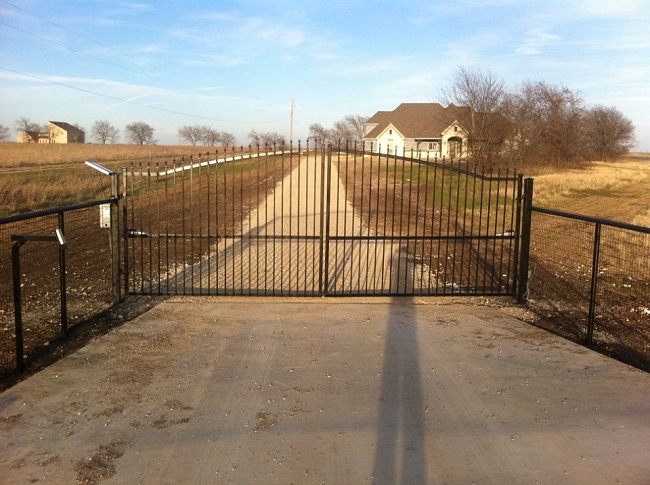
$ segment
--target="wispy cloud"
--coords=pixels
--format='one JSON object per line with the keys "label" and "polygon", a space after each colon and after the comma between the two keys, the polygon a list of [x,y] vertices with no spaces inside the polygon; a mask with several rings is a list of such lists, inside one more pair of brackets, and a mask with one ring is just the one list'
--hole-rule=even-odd
{"label": "wispy cloud", "polygon": [[601,17],[607,19],[637,19],[644,15],[646,19],[650,9],[650,5],[647,0],[618,0],[614,1],[608,0],[582,0],[573,4],[569,3],[567,6],[573,10],[577,14],[584,17]]}
{"label": "wispy cloud", "polygon": [[549,33],[545,28],[535,28],[527,32],[524,41],[516,50],[517,54],[528,55],[537,55],[542,53],[545,47],[556,43],[560,38],[560,36]]}

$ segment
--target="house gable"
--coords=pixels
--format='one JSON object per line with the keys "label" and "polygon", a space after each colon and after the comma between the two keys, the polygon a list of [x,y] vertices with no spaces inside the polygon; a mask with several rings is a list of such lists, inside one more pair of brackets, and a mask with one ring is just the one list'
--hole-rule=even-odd
{"label": "house gable", "polygon": [[49,138],[52,143],[85,143],[85,133],[77,127],[65,122],[53,121],[49,121],[48,124]]}
{"label": "house gable", "polygon": [[[366,134],[364,138],[364,147],[383,152],[387,152],[385,142],[385,133],[392,128],[401,135],[403,142],[399,148],[396,144],[390,148],[431,153],[435,156],[451,156],[447,147],[447,140],[455,136],[463,141],[462,145],[466,147],[467,132],[459,121],[468,115],[468,108],[451,105],[444,107],[438,103],[402,103],[394,111],[380,111],[370,118],[366,126]],[[458,157],[461,153],[455,148],[454,152]]]}

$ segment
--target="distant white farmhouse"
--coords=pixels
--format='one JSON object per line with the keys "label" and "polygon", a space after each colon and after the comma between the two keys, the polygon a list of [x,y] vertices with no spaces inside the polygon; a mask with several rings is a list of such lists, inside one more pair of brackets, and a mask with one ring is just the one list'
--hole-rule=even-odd
{"label": "distant white farmhouse", "polygon": [[17,143],[55,143],[59,144],[74,143],[85,143],[85,135],[84,131],[66,122],[48,121],[48,130],[43,132],[35,131],[23,131],[18,134]]}
{"label": "distant white farmhouse", "polygon": [[445,108],[438,103],[402,103],[394,111],[379,111],[365,122],[365,132],[363,140],[365,150],[382,153],[395,154],[409,153],[413,151],[421,156],[453,158],[451,159],[464,158],[468,155],[468,132],[463,123],[469,117],[470,111],[468,107],[459,107],[451,104]]}

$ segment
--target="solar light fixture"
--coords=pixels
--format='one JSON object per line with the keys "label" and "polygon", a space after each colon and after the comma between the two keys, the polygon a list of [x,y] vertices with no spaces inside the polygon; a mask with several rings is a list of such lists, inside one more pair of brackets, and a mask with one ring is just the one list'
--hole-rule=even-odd
{"label": "solar light fixture", "polygon": [[66,248],[67,244],[65,237],[61,229],[57,228],[55,231],[57,239],[61,248]]}
{"label": "solar light fixture", "polygon": [[117,173],[93,161],[85,161],[85,164],[90,167],[96,170],[105,175],[114,175]]}

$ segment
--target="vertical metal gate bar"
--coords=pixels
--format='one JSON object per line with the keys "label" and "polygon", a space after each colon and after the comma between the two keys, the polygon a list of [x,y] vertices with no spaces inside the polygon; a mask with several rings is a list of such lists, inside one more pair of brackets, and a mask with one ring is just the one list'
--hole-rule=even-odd
{"label": "vertical metal gate bar", "polygon": [[255,249],[253,246],[253,229],[250,211],[254,206],[252,203],[252,197],[254,190],[252,186],[252,180],[250,180],[252,172],[252,158],[247,158],[247,167],[246,172],[249,179],[245,185],[247,189],[247,203],[245,209],[242,207],[242,218],[248,222],[247,227],[241,229],[247,233],[247,241],[246,245],[248,250],[248,259],[247,263],[248,267],[248,296],[252,295],[254,290],[252,283],[253,250]]}
{"label": "vertical metal gate bar", "polygon": [[[363,159],[361,161],[361,183],[358,213],[360,218],[359,225],[359,234],[358,232],[359,239],[357,245],[358,252],[357,265],[358,266],[357,275],[356,294],[362,294],[362,252],[363,248],[361,240],[363,233],[363,224],[362,220],[363,210],[364,180]],[[357,170],[358,159],[356,151],[353,151],[354,181],[353,179],[353,195],[352,200],[356,201]]]}
{"label": "vertical metal gate bar", "polygon": [[[456,178],[456,196],[454,214],[453,234],[454,238],[453,240],[452,267],[452,291],[457,288],[458,292],[462,292],[462,281],[457,279],[457,275],[456,270],[458,265],[462,266],[462,260],[458,256],[458,247],[460,234],[459,231],[459,218],[461,210],[460,203],[461,186],[463,178],[466,177],[465,170],[463,170],[459,162]],[[460,243],[462,248],[463,241],[461,238]]]}
{"label": "vertical metal gate bar", "polygon": [[[256,191],[255,202],[253,205],[256,215],[256,226],[255,233],[258,238],[260,234],[260,213],[261,207],[260,188],[261,184],[260,173],[261,168],[259,158],[255,159],[256,169],[256,177],[257,181],[256,186]],[[260,262],[261,242],[257,238],[255,247],[256,251],[256,294],[260,295]],[[252,156],[250,160],[253,160]]]}
{"label": "vertical metal gate bar", "polygon": [[[508,197],[509,189],[509,182],[508,173],[506,170],[506,175],[503,182],[504,188],[504,193],[502,199],[500,196],[500,190],[497,191],[497,201],[499,205],[501,200],[503,200],[501,212],[501,225],[497,233],[502,235],[500,239],[495,241],[495,245],[499,245],[498,269],[497,278],[499,285],[498,291],[501,292],[501,288],[503,285],[504,274],[507,274],[507,268],[504,273],[503,261],[504,263],[504,248],[506,240],[506,232],[507,210],[509,203]],[[505,280],[506,291],[508,290],[509,280]],[[501,179],[500,174],[500,169],[499,172],[499,179]],[[495,256],[497,251],[495,246]]]}
{"label": "vertical metal gate bar", "polygon": [[[481,174],[479,192],[479,206],[478,229],[478,235],[481,236],[483,233],[483,208],[485,177],[485,167],[481,167]],[[479,285],[479,277],[481,262],[480,256],[481,252],[481,238],[479,237],[477,240],[476,257],[477,265],[476,263],[475,280],[475,286],[478,291]]]}
{"label": "vertical metal gate bar", "polygon": [[[174,237],[173,240],[173,268],[168,265],[168,270],[173,270],[173,290],[174,294],[178,294],[178,274],[179,270],[178,259],[178,238]],[[172,212],[176,217],[177,211],[177,202],[178,198],[177,189],[177,185],[176,158],[174,158],[172,162],[173,175],[172,177],[173,195]],[[177,233],[177,223],[174,219],[173,231]],[[168,226],[169,228],[169,221]]]}
{"label": "vertical metal gate bar", "polygon": [[[214,172],[214,212],[215,242],[214,240],[215,251],[214,262],[215,270],[214,268],[215,276],[215,294],[220,295],[220,274],[222,270],[221,257],[221,241],[223,238],[223,232],[219,224],[220,220],[219,214],[221,205],[221,202],[219,186],[219,180],[220,168],[218,163],[215,163]],[[226,153],[224,149],[224,158],[226,157]]]}
{"label": "vertical metal gate bar", "polygon": [[[288,228],[289,232],[288,249],[288,279],[287,288],[290,295],[292,292],[292,270],[294,265],[293,256],[293,246],[292,235],[294,234],[293,227],[294,218],[293,215],[293,201],[294,203],[293,194],[294,190],[293,185],[293,152],[290,146],[289,148],[289,171],[288,175],[289,181],[289,219]],[[284,157],[284,150],[283,155]]]}
{"label": "vertical metal gate bar", "polygon": [[[420,280],[420,284],[417,284],[417,263],[419,259],[417,252],[418,235],[420,211],[420,197],[422,164],[419,162],[411,162],[416,164],[416,193],[415,216],[414,239],[412,245],[413,256],[412,281],[411,286],[414,293],[416,292],[416,288],[421,289],[421,277]],[[411,159],[415,161],[413,150],[411,150]],[[420,264],[421,268],[422,264]]]}
{"label": "vertical metal gate bar", "polygon": [[[319,193],[318,176],[319,171],[318,168],[319,149],[316,141],[315,143],[314,149],[313,172],[314,170],[313,183],[312,187],[314,192],[313,203],[312,205],[314,217],[312,219],[312,231],[314,235],[320,234],[317,231],[318,226],[316,216],[320,202],[323,198],[322,185],[322,172],[321,175],[321,189]],[[322,292],[320,286],[322,272],[320,268],[318,274],[314,274],[313,278],[312,289],[320,295]],[[319,253],[319,258],[318,262],[319,266],[322,266],[322,254],[315,246],[314,253]],[[324,150],[321,145],[320,151]]]}
{"label": "vertical metal gate bar", "polygon": [[198,213],[199,247],[198,255],[199,263],[199,295],[203,295],[204,292],[203,288],[204,274],[203,270],[204,266],[204,252],[203,248],[204,242],[203,236],[204,232],[203,221],[203,193],[202,186],[203,180],[202,157],[199,153],[198,159],[197,176],[198,181],[197,183]]}
{"label": "vertical metal gate bar", "polygon": [[[382,292],[384,287],[384,264],[382,255],[383,255],[385,247],[385,240],[380,241],[378,240],[374,245],[374,258],[376,268],[379,264],[379,274],[374,274],[374,290]],[[375,234],[376,236],[380,235],[380,228],[379,224],[382,212],[381,203],[381,197],[382,171],[382,167],[381,163],[382,159],[381,154],[377,154],[376,158],[377,174],[377,190],[375,218]],[[371,145],[370,152],[370,167],[374,166],[373,145]],[[381,229],[381,235],[385,237],[385,224]],[[383,214],[385,215],[386,211],[384,206]],[[386,202],[386,196],[383,201]],[[381,258],[381,264],[378,263]],[[381,251],[380,255],[377,251]]]}
{"label": "vertical metal gate bar", "polygon": [[[386,263],[386,246],[392,256],[393,232],[388,230],[388,208],[390,172],[390,166],[391,166],[389,153],[387,153],[385,157],[385,165],[386,169],[385,174],[384,207],[383,234],[385,238],[382,245],[382,294],[388,284],[388,293],[390,293],[391,285],[390,270]],[[394,199],[395,195],[395,191],[393,186],[392,194]],[[379,158],[381,158],[381,146],[380,148]],[[391,263],[389,259],[388,264],[389,266]],[[394,206],[394,201],[392,205]]]}
{"label": "vertical metal gate bar", "polygon": [[[423,206],[424,210],[422,226],[422,235],[426,237],[429,197],[429,181],[430,159],[429,152],[427,152],[426,158],[424,179],[424,197]],[[420,258],[421,262],[420,287],[421,291],[427,294],[430,292],[429,287],[424,291],[425,271],[426,249],[426,240],[423,236],[421,247],[421,254]],[[430,266],[428,269],[429,276],[432,269]],[[433,213],[429,216],[433,218]]]}
{"label": "vertical metal gate bar", "polygon": [[[239,173],[239,220],[238,224],[239,230],[238,238],[239,242],[239,246],[237,251],[237,245],[234,246],[233,257],[233,261],[237,261],[239,258],[239,273],[240,295],[245,295],[245,288],[244,267],[246,263],[245,259],[244,236],[244,184],[243,180],[244,174],[243,160],[236,162],[232,162],[236,164],[236,168]],[[237,253],[239,253],[239,257],[237,259]]]}
{"label": "vertical metal gate bar", "polygon": [[[143,208],[143,201],[144,197],[142,185],[143,183],[143,169],[142,162],[140,162],[140,171],[138,179],[138,192],[139,208],[138,219],[141,223],[143,228],[144,223],[143,216],[144,213]],[[141,293],[144,293],[145,283],[144,253],[144,246],[142,238],[133,239],[139,244],[140,254],[139,263],[140,261],[140,289]],[[135,217],[135,211],[133,211],[134,215]]]}
{"label": "vertical metal gate bar", "polygon": [[[438,228],[438,236],[442,236],[443,234],[444,201],[445,191],[445,174],[446,170],[445,161],[443,158],[443,164],[440,170],[439,193],[440,193],[439,202],[439,207],[438,211],[439,215]],[[438,269],[436,277],[436,295],[440,292],[439,288],[441,277],[443,278],[443,284],[446,277],[445,272],[445,267],[441,260],[441,248],[442,242],[440,239],[437,243],[437,255],[436,260]]]}
{"label": "vertical metal gate bar", "polygon": [[[438,157],[434,158],[432,189],[431,200],[432,198],[431,223],[430,232],[432,236],[435,234],[436,218],[436,202],[438,194],[438,166],[439,168]],[[437,294],[437,284],[439,268],[438,261],[433,262],[434,256],[434,243],[433,239],[430,243],[429,254],[429,262],[430,270],[428,282],[428,294],[432,294],[432,286],[431,281],[432,275],[435,279],[435,284],[436,288],[433,294]]]}
{"label": "vertical metal gate bar", "polygon": [[[400,217],[406,219],[406,237],[403,252],[401,250],[398,262],[402,259],[404,267],[402,271],[398,271],[398,275],[403,275],[403,292],[405,295],[408,291],[409,267],[409,257],[408,248],[411,238],[410,229],[411,231],[411,214],[412,208],[411,204],[412,200],[412,178],[413,162],[409,160],[408,167],[408,186],[404,183],[402,183],[402,192],[407,189],[408,193],[406,199],[406,211],[404,208],[405,196],[402,197],[400,213]],[[402,175],[402,180],[407,176],[406,171],[407,169],[405,148],[403,151],[402,166],[403,166]],[[403,229],[400,230],[400,235],[403,235]],[[399,225],[403,227],[403,223]]]}
{"label": "vertical metal gate bar", "polygon": [[[486,222],[484,236],[490,236],[491,224],[492,194],[493,174],[490,170],[488,181],[488,186],[487,195],[488,199],[487,208]],[[490,240],[486,238],[484,246],[483,265],[483,279],[484,291],[487,290],[488,282],[488,272],[489,250]],[[490,281],[490,291],[492,288],[492,281]]]}
{"label": "vertical metal gate bar", "polygon": [[[335,260],[334,268],[338,268],[334,275],[340,275],[340,278],[336,278],[342,283],[341,292],[344,293],[346,288],[346,273],[345,262],[347,245],[345,239],[342,242],[342,252],[338,252],[338,242],[336,243]],[[335,188],[336,192],[336,206],[337,226],[335,234],[337,237],[341,235],[339,228],[339,220],[342,216],[342,226],[343,224],[342,234],[347,234],[347,213],[345,204],[340,208],[341,201],[340,184],[336,184]],[[345,168],[343,172],[341,169],[341,147],[339,142],[336,155],[337,159],[337,171],[340,177],[343,173],[344,180],[348,180],[349,173],[348,160],[346,156],[345,163]],[[335,285],[334,292],[338,291]],[[331,184],[331,180],[328,180],[328,184]]]}
{"label": "vertical metal gate bar", "polygon": [[[370,262],[371,229],[372,205],[372,200],[373,168],[372,164],[369,164],[368,196],[367,194],[368,204],[366,222],[367,228],[366,232],[368,239],[365,249],[366,249],[366,257],[365,259],[366,263],[365,288],[364,294],[369,294],[369,286],[370,274],[374,275],[376,272],[376,265],[374,261]],[[362,173],[365,173],[365,160],[366,156],[365,151],[365,146],[362,146],[361,151],[361,169]],[[365,184],[362,183],[362,191]],[[363,215],[362,211],[359,212]]]}
{"label": "vertical metal gate bar", "polygon": [[[217,251],[213,251],[211,242],[212,232],[212,220],[211,215],[212,203],[213,203],[211,195],[211,167],[209,151],[206,154],[206,180],[205,184],[206,188],[206,213],[207,253],[207,284],[206,292],[208,295],[212,294],[212,262],[213,254],[217,254]],[[218,157],[218,150],[215,153],[215,161]]]}
{"label": "vertical metal gate bar", "polygon": [[[305,208],[303,216],[304,218],[304,226],[305,236],[309,235],[308,224],[309,210],[308,206],[309,194],[309,185],[310,175],[309,168],[310,164],[309,159],[309,145],[307,141],[305,149],[305,187],[304,192]],[[308,291],[308,258],[310,254],[313,255],[312,248],[310,247],[311,243],[305,241],[305,250],[303,256],[304,281],[303,290],[306,295]],[[302,164],[303,154],[300,141],[298,143],[299,164]]]}
{"label": "vertical metal gate bar", "polygon": [[[264,243],[264,296],[268,296],[268,287],[269,289],[268,278],[269,268],[268,259],[269,247],[268,249],[269,238],[265,236]],[[266,196],[264,206],[264,215],[265,213],[264,222],[265,220],[264,233],[268,237],[270,228],[269,223],[269,213],[268,204],[269,198]],[[268,195],[269,191],[268,187],[270,176],[269,160],[267,156],[264,160],[265,171],[264,184],[265,189],[264,193]],[[257,158],[259,161],[259,156]]]}
{"label": "vertical metal gate bar", "polygon": [[519,283],[519,272],[520,242],[522,235],[521,219],[522,215],[523,189],[523,175],[518,173],[516,183],[516,190],[513,195],[516,199],[516,203],[512,206],[517,208],[516,209],[514,228],[515,232],[514,247],[514,251],[512,264],[513,284],[513,293],[518,295]]}
{"label": "vertical metal gate bar", "polygon": [[459,284],[461,288],[465,287],[467,292],[470,292],[469,285],[465,284],[464,276],[465,262],[465,251],[467,243],[467,236],[466,227],[468,204],[468,190],[471,172],[470,173],[470,168],[468,165],[464,180],[464,192],[463,197],[464,199],[462,211],[463,215],[460,237],[462,238],[460,252],[460,265]]}
{"label": "vertical metal gate bar", "polygon": [[129,217],[128,204],[131,198],[128,191],[128,169],[125,165],[122,169],[122,193],[123,197],[122,206],[122,235],[124,252],[123,256],[124,276],[124,294],[128,295],[130,291],[129,280],[131,269],[129,263],[129,250],[128,225]]}
{"label": "vertical metal gate bar", "polygon": [[[474,243],[475,219],[476,213],[476,194],[478,175],[478,167],[475,165],[473,169],[472,186],[472,194],[471,213],[470,228],[469,232],[472,238],[469,243],[469,247],[467,279],[468,286],[472,287],[472,276],[475,263],[478,264],[478,260],[475,261],[475,254],[473,245]],[[473,288],[476,288],[475,283]]]}
{"label": "vertical metal gate bar", "polygon": [[[449,186],[445,188],[445,192],[447,199],[447,212],[447,225],[445,229],[445,251],[444,258],[445,262],[444,271],[444,280],[443,291],[447,294],[447,288],[451,288],[451,293],[454,294],[454,283],[453,278],[450,282],[449,273],[449,265],[454,263],[450,263],[449,247],[451,232],[451,222],[452,202],[454,199],[454,170],[453,172],[454,165],[454,161],[449,159],[449,175],[447,178],[449,181]],[[457,168],[461,168],[459,164]]]}
{"label": "vertical metal gate bar", "polygon": [[[156,233],[161,234],[161,229],[160,196],[161,196],[159,188],[159,176],[160,170],[159,165],[159,161],[156,161],[155,170],[156,184]],[[162,276],[161,265],[162,267],[161,256],[161,238],[156,238],[156,258],[157,262],[156,266],[157,280],[157,290],[158,294],[162,294],[162,282],[161,280]]]}

